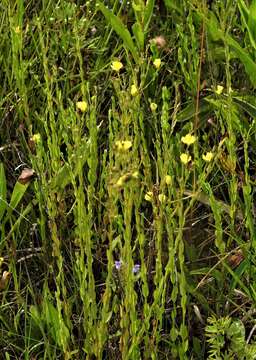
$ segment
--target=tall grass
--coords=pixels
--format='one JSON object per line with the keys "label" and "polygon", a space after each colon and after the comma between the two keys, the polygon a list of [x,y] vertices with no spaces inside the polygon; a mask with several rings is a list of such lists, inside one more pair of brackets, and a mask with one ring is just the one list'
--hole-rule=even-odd
{"label": "tall grass", "polygon": [[0,5],[0,75],[1,155],[0,174],[1,273],[0,286],[0,345],[3,359],[234,359],[255,359],[255,240],[255,129],[256,103],[254,98],[255,76],[255,2],[213,1],[140,1],[43,1],[3,0]]}

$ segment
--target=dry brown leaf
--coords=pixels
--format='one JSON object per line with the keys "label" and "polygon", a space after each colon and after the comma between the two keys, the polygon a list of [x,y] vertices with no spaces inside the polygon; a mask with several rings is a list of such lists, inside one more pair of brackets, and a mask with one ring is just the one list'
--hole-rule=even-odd
{"label": "dry brown leaf", "polygon": [[28,168],[24,168],[21,173],[18,179],[19,182],[24,185],[28,183],[35,175],[35,171],[32,169]]}

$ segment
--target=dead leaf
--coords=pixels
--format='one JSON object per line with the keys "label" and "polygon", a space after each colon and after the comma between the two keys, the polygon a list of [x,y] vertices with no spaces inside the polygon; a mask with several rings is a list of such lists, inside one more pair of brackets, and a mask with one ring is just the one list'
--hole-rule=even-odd
{"label": "dead leaf", "polygon": [[32,169],[28,168],[24,168],[21,173],[18,179],[19,182],[24,185],[28,183],[35,175],[35,171]]}
{"label": "dead leaf", "polygon": [[236,268],[244,259],[244,256],[242,251],[241,249],[237,251],[228,257],[227,260],[229,264],[232,269]]}
{"label": "dead leaf", "polygon": [[11,276],[11,272],[7,271],[4,271],[1,279],[0,280],[0,290],[4,290],[7,286],[9,282]]}

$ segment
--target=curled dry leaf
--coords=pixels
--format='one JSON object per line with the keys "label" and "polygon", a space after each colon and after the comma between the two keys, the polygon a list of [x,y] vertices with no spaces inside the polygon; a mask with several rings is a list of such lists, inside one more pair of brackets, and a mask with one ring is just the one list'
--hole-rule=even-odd
{"label": "curled dry leaf", "polygon": [[21,173],[18,179],[19,182],[24,185],[28,183],[35,175],[35,171],[32,169],[28,168],[24,168]]}
{"label": "curled dry leaf", "polygon": [[236,268],[244,259],[244,257],[243,253],[241,249],[238,250],[234,253],[228,257],[228,260],[227,258],[229,264],[232,269]]}
{"label": "curled dry leaf", "polygon": [[4,290],[7,286],[9,282],[11,276],[11,272],[7,271],[4,271],[0,280],[0,290]]}

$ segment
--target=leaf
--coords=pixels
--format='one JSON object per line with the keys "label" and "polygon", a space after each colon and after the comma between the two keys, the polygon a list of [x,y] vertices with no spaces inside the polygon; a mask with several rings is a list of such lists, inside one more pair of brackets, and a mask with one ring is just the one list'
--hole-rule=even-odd
{"label": "leaf", "polygon": [[9,282],[11,275],[12,275],[11,272],[7,271],[4,271],[1,278],[0,279],[0,290],[4,290],[7,286]]}
{"label": "leaf", "polygon": [[256,106],[255,97],[250,96],[238,97],[240,96],[235,96],[231,99],[244,111],[248,113],[247,114],[254,118],[256,118]]}
{"label": "leaf", "polygon": [[[191,191],[186,189],[184,192],[184,195],[194,197],[199,202],[203,204],[211,207],[211,203],[210,198],[207,194],[201,191],[199,192],[194,193]],[[219,207],[221,211],[223,211],[228,214],[230,214],[231,210],[230,205],[221,200],[219,200],[215,198],[214,200],[215,204]],[[238,210],[236,214],[236,218],[240,220],[243,220],[244,218],[242,211]]]}
{"label": "leaf", "polygon": [[238,6],[241,13],[246,21],[247,23],[248,19],[249,11],[247,6],[243,0],[238,0]]}
{"label": "leaf", "polygon": [[139,57],[138,56],[136,47],[129,32],[121,20],[115,15],[106,7],[104,5],[102,2],[98,1],[98,4],[99,8],[107,20],[114,30],[122,39],[126,48],[130,51],[136,63],[140,62],[139,61]]}
{"label": "leaf", "polygon": [[243,23],[246,28],[247,29],[250,40],[252,46],[256,49],[256,41],[255,43],[256,37],[256,28],[255,30],[256,24],[256,4],[255,0],[252,2],[249,9],[246,5],[243,0],[239,0],[241,1],[238,1],[238,6],[241,16]]}
{"label": "leaf", "polygon": [[[235,54],[238,59],[244,64],[245,70],[249,77],[253,85],[256,86],[256,63],[252,59],[245,49],[241,47],[237,41],[233,39],[230,35],[226,35],[221,31],[219,23],[214,14],[210,11],[210,18],[206,20],[209,31],[212,37],[213,41],[217,41],[221,39],[229,45]],[[256,9],[253,8],[252,13],[252,19]],[[250,27],[247,26],[248,32]],[[240,1],[241,5],[243,3]],[[244,6],[243,9],[244,12]]]}
{"label": "leaf", "polygon": [[240,46],[238,42],[234,40],[231,36],[227,35],[226,36],[225,38],[228,44],[233,50],[244,65],[246,71],[254,87],[255,86],[256,88],[256,64],[252,59],[248,53]]}
{"label": "leaf", "polygon": [[18,180],[21,184],[25,184],[30,182],[30,181],[35,175],[35,171],[32,169],[28,168],[24,168],[21,173],[21,174],[18,179]]}
{"label": "leaf", "polygon": [[177,6],[177,2],[173,0],[164,0],[165,5],[167,9],[171,10],[175,10],[175,11],[179,12],[180,15],[183,15],[182,10],[179,6],[178,4]]}
{"label": "leaf", "polygon": [[132,26],[132,30],[134,35],[139,48],[141,49],[139,50],[143,50],[144,46],[144,34],[141,25],[137,22]]}
{"label": "leaf", "polygon": [[22,184],[18,181],[17,181],[14,187],[11,198],[9,206],[10,208],[10,210],[16,209],[17,206],[21,200],[25,193],[30,183]]}
{"label": "leaf", "polygon": [[5,173],[3,164],[1,162],[0,164],[0,221],[2,218],[4,213],[7,206],[7,198],[6,200],[7,193],[7,189]]}
{"label": "leaf", "polygon": [[207,22],[207,26],[208,33],[212,39],[212,40],[216,42],[217,41],[221,40],[223,38],[222,33],[220,30],[220,25],[217,19],[215,14],[212,12],[210,12],[210,17]]}
{"label": "leaf", "polygon": [[252,0],[251,4],[249,8],[248,26],[249,30],[249,34],[251,43],[254,47],[255,50],[256,48],[256,42],[255,44],[256,38],[256,0]]}
{"label": "leaf", "polygon": [[155,0],[147,0],[144,16],[144,32],[146,32],[148,30],[150,23],[154,8],[155,2]]}
{"label": "leaf", "polygon": [[[196,113],[196,106],[194,102],[189,103],[185,108],[186,109],[181,110],[177,115],[177,121],[182,122],[184,122],[191,119],[191,118],[195,117]],[[204,99],[200,100],[200,101],[198,113],[198,116],[202,116],[209,113],[212,109],[212,106],[205,100],[207,99]]]}
{"label": "leaf", "polygon": [[73,178],[75,178],[80,172],[87,160],[87,155],[89,150],[90,142],[85,136],[81,141],[79,147],[76,152],[72,155],[69,163],[65,163],[59,170],[57,174],[53,179],[52,177],[52,182],[51,184],[53,188],[64,189],[67,185],[71,183]]}

